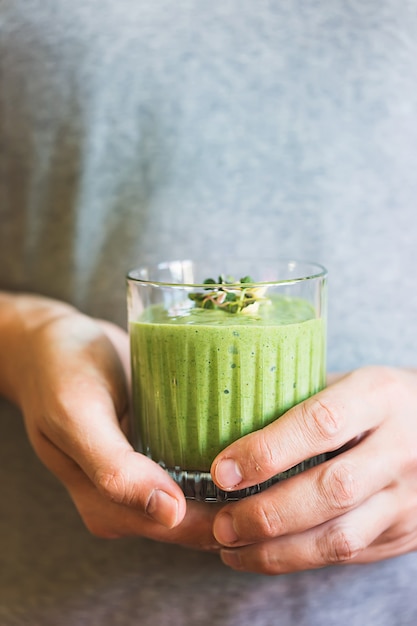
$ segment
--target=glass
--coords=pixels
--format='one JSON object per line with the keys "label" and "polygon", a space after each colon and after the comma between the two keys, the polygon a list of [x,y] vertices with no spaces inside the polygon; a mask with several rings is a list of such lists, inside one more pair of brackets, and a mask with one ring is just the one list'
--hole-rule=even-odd
{"label": "glass", "polygon": [[235,440],[272,422],[293,406],[324,387],[326,375],[326,339],[327,271],[318,264],[296,261],[221,261],[219,268],[183,259],[134,269],[127,275],[129,332],[131,349],[133,409],[132,434],[134,447],[159,463],[181,487],[186,497],[199,500],[218,501],[238,499],[257,492],[276,482],[322,462],[326,457],[322,455],[307,460],[259,485],[233,492],[224,492],[213,483],[210,474],[211,463],[219,452]]}

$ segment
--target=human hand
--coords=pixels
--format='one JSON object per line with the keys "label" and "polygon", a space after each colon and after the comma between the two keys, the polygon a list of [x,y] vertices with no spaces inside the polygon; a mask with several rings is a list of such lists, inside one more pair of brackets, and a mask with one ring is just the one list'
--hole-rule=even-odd
{"label": "human hand", "polygon": [[143,455],[134,451],[127,438],[128,412],[129,347],[127,334],[112,324],[91,319],[68,306],[49,300],[29,296],[19,300],[18,313],[20,325],[14,347],[14,366],[13,395],[23,412],[29,438],[39,458],[65,485],[88,529],[99,537],[142,536],[203,549],[216,549],[212,528],[216,507],[199,503],[187,503],[180,489],[161,467]]}
{"label": "human hand", "polygon": [[340,453],[324,463],[275,485],[263,492],[226,506],[218,513],[214,523],[214,536],[226,547],[221,553],[224,563],[235,569],[271,574],[278,574],[342,563],[366,563],[396,556],[417,549],[417,375],[416,371],[377,367],[367,367],[342,377],[324,390],[292,409],[266,428],[246,436],[226,448],[215,460],[212,466],[212,477],[222,489],[243,488],[264,481],[306,459],[321,453],[342,449]]}

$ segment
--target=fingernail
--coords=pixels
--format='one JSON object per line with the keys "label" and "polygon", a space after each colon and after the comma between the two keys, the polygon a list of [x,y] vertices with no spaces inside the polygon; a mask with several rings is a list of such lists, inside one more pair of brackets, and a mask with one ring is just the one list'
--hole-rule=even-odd
{"label": "fingernail", "polygon": [[238,540],[238,536],[234,527],[232,515],[225,513],[217,516],[214,525],[213,532],[217,541],[221,544],[235,544]]}
{"label": "fingernail", "polygon": [[164,491],[156,488],[151,494],[146,507],[146,511],[147,515],[157,522],[169,528],[175,527],[178,517],[178,501],[170,495]]}
{"label": "fingernail", "polygon": [[216,468],[215,472],[215,476],[217,481],[221,488],[226,490],[230,490],[234,489],[238,486],[242,479],[242,475],[238,466],[236,462],[232,459],[225,459],[220,461]]}

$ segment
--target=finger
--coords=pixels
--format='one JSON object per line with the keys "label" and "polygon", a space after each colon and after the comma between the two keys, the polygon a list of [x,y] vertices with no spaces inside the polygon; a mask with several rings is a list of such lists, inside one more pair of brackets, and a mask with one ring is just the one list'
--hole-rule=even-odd
{"label": "finger", "polygon": [[[54,467],[54,472],[60,479],[66,487],[87,529],[96,536],[103,538],[115,538],[135,536],[142,536],[155,540],[173,543],[180,543],[185,546],[203,550],[218,551],[220,547],[214,538],[212,531],[214,517],[221,505],[212,505],[194,502],[188,502],[185,517],[175,528],[168,528],[145,513],[131,507],[111,501],[98,491],[94,485],[76,464],[71,459],[60,456],[58,468]],[[49,455],[50,464],[57,465],[53,461]]]}
{"label": "finger", "polygon": [[[187,502],[185,516],[175,528],[170,523],[170,513],[163,510],[157,515],[150,515],[148,509],[143,513],[138,509],[110,499],[100,492],[73,459],[69,457],[43,436],[42,440],[43,452],[42,457],[45,464],[61,481],[67,489],[85,525],[92,534],[104,538],[116,538],[130,536],[144,536],[155,540],[173,543],[179,543],[187,547],[203,550],[218,551],[220,547],[214,538],[212,530],[214,518],[221,505]],[[162,469],[156,466],[160,470],[165,474]]]}
{"label": "finger", "polygon": [[369,547],[377,537],[389,528],[396,518],[396,500],[391,489],[386,489],[374,495],[360,506],[353,510],[320,526],[302,533],[284,536],[258,544],[232,549],[221,550],[221,557],[224,563],[234,569],[272,575],[325,567],[329,565],[368,562],[377,558]]}
{"label": "finger", "polygon": [[137,536],[146,537],[154,540],[172,543],[178,543],[187,547],[209,551],[218,551],[220,547],[214,538],[212,533],[213,519],[220,506],[194,502],[187,502],[186,512],[182,521],[175,528],[169,528],[153,520],[147,515],[130,507],[107,500],[84,475],[77,480],[77,484],[70,490],[70,494],[79,513],[89,531],[96,536],[103,538],[115,538]]}
{"label": "finger", "polygon": [[[218,541],[224,545],[241,545],[258,542],[287,534],[299,533],[343,514],[358,506],[374,494],[392,484],[398,474],[398,467],[400,462],[394,449],[387,446],[381,447],[381,436],[376,433],[344,453],[320,465],[281,482],[260,493],[224,507],[216,518],[214,525],[214,533]],[[384,455],[380,453],[381,448],[385,450]]]}
{"label": "finger", "polygon": [[279,473],[287,470],[301,462],[322,453],[337,450],[360,434],[374,429],[386,416],[388,409],[384,386],[385,378],[380,371],[376,377],[373,367],[365,370],[358,370],[346,376],[335,384],[296,406],[269,425],[236,441],[220,453],[213,462],[211,472],[214,480],[219,487],[225,490],[236,490],[260,483]]}

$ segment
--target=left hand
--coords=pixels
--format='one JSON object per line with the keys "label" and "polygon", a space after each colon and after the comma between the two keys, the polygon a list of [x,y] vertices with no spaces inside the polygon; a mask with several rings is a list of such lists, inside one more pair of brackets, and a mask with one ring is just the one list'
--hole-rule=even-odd
{"label": "left hand", "polygon": [[319,393],[296,406],[270,425],[233,443],[218,455],[212,466],[212,478],[222,488],[228,490],[241,489],[264,481],[306,459],[321,453],[343,449],[338,455],[322,464],[274,485],[265,491],[237,502],[228,504],[218,512],[214,522],[214,536],[225,547],[221,553],[224,563],[235,569],[270,574],[278,574],[323,567],[330,564],[366,563],[400,555],[417,549],[417,371],[380,367],[365,367],[342,377]]}

